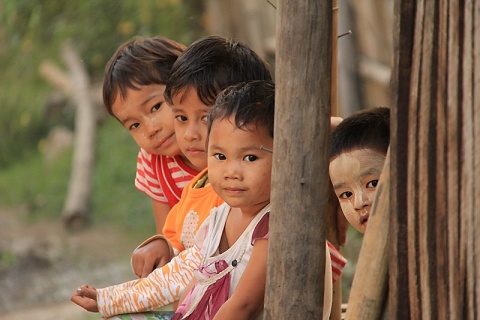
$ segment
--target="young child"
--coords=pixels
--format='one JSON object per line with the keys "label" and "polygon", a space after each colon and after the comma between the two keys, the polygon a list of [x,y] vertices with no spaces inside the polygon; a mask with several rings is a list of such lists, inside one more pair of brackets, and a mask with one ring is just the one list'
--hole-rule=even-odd
{"label": "young child", "polygon": [[332,135],[329,172],[333,187],[343,213],[350,224],[359,232],[364,233],[366,229],[372,204],[376,194],[376,187],[382,171],[390,139],[390,109],[385,107],[378,107],[363,110],[355,113],[341,122],[334,131]]}
{"label": "young child", "polygon": [[163,97],[165,86],[174,63],[186,47],[164,37],[134,38],[121,45],[113,55],[106,66],[103,85],[103,96],[104,104],[108,112],[120,122],[128,131],[140,148],[137,160],[137,170],[135,182],[135,186],[150,197],[152,201],[157,233],[161,233],[167,215],[171,208],[179,201],[183,188],[199,171],[191,165],[187,158],[182,155],[176,143],[172,110],[166,104]]}
{"label": "young child", "polygon": [[228,88],[221,94],[210,115],[208,125],[208,178],[214,190],[226,203],[212,210],[209,217],[202,226],[197,235],[198,245],[203,257],[199,269],[195,271],[195,285],[186,298],[173,319],[190,316],[195,319],[248,319],[260,311],[263,305],[266,277],[266,270],[272,153],[266,150],[273,150],[274,95],[274,86],[271,82],[254,81]]}
{"label": "young child", "polygon": [[[104,318],[123,313],[142,312],[158,308],[177,301],[184,288],[192,278],[192,272],[199,265],[201,257],[197,250],[183,250],[193,247],[194,233],[209,214],[211,209],[223,203],[207,181],[208,176],[207,171],[203,170],[184,188],[180,201],[170,211],[164,229],[164,235],[157,235],[145,241],[136,251],[138,258],[132,257],[132,265],[136,274],[145,278],[97,290],[87,285],[82,286],[72,295],[72,301],[89,311],[100,312]],[[165,90],[165,96],[175,116],[174,126],[178,145],[194,169],[206,169],[207,164],[206,143],[207,125],[207,116],[219,92],[228,86],[250,80],[272,80],[267,66],[263,60],[244,44],[215,36],[208,36],[193,43],[180,55],[174,65]],[[165,256],[170,257],[172,249],[179,254],[169,264],[157,269],[157,263]]]}
{"label": "young child", "polygon": [[[197,245],[202,255],[202,261],[190,286],[191,290],[185,296],[173,319],[250,319],[259,314],[263,307],[266,279],[269,230],[270,198],[272,161],[275,90],[273,83],[265,81],[251,81],[228,88],[222,92],[210,114],[208,125],[208,158],[209,180],[214,190],[226,202],[220,207],[213,209],[197,234]],[[325,300],[331,302],[331,268],[327,267]],[[330,306],[327,306],[324,318],[328,318]],[[326,260],[330,266],[330,256],[327,249]]]}

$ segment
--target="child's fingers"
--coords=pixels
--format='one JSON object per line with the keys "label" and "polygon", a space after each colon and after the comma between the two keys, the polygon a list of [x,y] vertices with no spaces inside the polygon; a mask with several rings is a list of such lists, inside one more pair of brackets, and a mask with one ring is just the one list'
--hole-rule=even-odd
{"label": "child's fingers", "polygon": [[96,299],[96,291],[94,287],[91,287],[87,285],[84,285],[78,288],[77,288],[71,298],[71,301],[88,311],[93,312],[98,312],[98,307]]}
{"label": "child's fingers", "polygon": [[148,259],[146,260],[145,260],[141,277],[144,278],[148,276],[156,267],[157,262],[156,260]]}
{"label": "child's fingers", "polygon": [[92,299],[96,301],[97,295],[96,289],[87,285],[85,285],[80,287],[79,287],[76,292],[78,295]]}

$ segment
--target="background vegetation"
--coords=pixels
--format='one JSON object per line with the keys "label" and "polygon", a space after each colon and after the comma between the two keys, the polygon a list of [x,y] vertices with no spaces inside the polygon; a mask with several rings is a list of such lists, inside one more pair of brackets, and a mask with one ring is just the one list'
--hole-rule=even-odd
{"label": "background vegetation", "polygon": [[[51,61],[61,66],[60,49],[65,40],[71,40],[85,64],[93,83],[101,83],[104,67],[110,56],[121,43],[136,35],[163,35],[187,44],[202,35],[201,14],[191,1],[173,0],[103,1],[5,0],[0,3],[0,138],[0,207],[26,206],[30,218],[35,219],[39,217],[56,218],[60,215],[67,187],[72,152],[67,152],[52,163],[45,160],[42,147],[49,132],[54,126],[64,126],[73,129],[73,107],[65,100],[60,99],[63,104],[59,111],[49,110],[56,89],[40,76],[39,65],[44,61]],[[113,119],[107,118],[99,128],[92,214],[93,223],[108,221],[137,228],[151,228],[152,219],[150,201],[133,187],[137,147],[130,137]]]}

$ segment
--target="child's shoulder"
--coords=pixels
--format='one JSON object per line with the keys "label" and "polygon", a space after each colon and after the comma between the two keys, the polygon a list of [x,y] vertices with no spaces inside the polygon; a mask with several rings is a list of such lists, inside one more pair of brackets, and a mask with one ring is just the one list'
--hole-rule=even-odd
{"label": "child's shoulder", "polygon": [[206,187],[207,185],[206,183],[208,179],[208,169],[206,168],[201,171],[190,181],[189,186],[190,188],[195,189],[201,189]]}

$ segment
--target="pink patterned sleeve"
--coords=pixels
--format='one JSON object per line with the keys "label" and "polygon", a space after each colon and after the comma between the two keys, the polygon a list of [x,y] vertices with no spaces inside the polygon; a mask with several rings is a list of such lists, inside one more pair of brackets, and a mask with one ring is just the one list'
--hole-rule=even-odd
{"label": "pink patterned sleeve", "polygon": [[261,219],[256,226],[254,230],[252,235],[251,244],[254,245],[254,242],[259,239],[267,239],[268,241],[269,235],[269,214],[271,213],[267,212]]}

